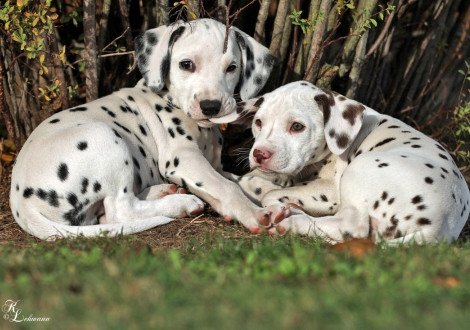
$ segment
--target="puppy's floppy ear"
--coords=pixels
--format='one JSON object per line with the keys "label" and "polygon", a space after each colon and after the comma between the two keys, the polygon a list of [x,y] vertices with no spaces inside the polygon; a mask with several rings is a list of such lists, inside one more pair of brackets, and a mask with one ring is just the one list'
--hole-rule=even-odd
{"label": "puppy's floppy ear", "polygon": [[152,91],[156,93],[161,90],[164,86],[169,73],[170,66],[171,48],[175,41],[184,33],[187,28],[186,24],[179,21],[177,23],[148,30],[140,34],[136,38],[134,42],[135,46],[137,62],[139,69],[143,76],[147,85]]}
{"label": "puppy's floppy ear", "polygon": [[264,96],[261,96],[237,103],[237,110],[232,112],[226,116],[215,118],[210,119],[211,122],[220,124],[223,123],[230,123],[242,125],[246,126],[250,126],[255,113],[261,106],[264,101]]}
{"label": "puppy's floppy ear", "polygon": [[267,48],[257,42],[251,37],[242,31],[235,27],[230,27],[230,33],[235,39],[242,54],[242,64],[240,80],[240,96],[242,100],[246,100],[258,94],[266,82],[270,74],[274,64],[274,58]]}
{"label": "puppy's floppy ear", "polygon": [[348,149],[358,134],[362,125],[365,110],[365,106],[358,102],[347,98],[337,93],[321,88],[322,93],[313,97],[323,113],[324,123],[324,131],[328,147],[335,155],[340,155]]}

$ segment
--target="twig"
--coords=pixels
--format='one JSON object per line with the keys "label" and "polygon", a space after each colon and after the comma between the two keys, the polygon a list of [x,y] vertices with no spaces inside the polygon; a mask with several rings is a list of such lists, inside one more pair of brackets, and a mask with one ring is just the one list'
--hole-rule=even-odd
{"label": "twig", "polygon": [[202,214],[193,219],[187,224],[182,227],[177,233],[176,236],[178,237],[184,229],[192,224],[198,219],[205,215],[206,214]]}
{"label": "twig", "polygon": [[18,59],[24,56],[26,56],[26,52],[24,52],[20,54],[14,58],[13,58],[8,67],[9,70],[15,63]]}
{"label": "twig", "polygon": [[119,36],[117,37],[101,50],[101,54],[102,53],[116,41],[124,36],[129,29],[129,27],[127,27],[123,33]]}
{"label": "twig", "polygon": [[99,55],[98,57],[102,58],[105,57],[118,56],[122,55],[135,54],[135,51],[130,51],[126,52],[121,52],[117,53],[103,54]]}

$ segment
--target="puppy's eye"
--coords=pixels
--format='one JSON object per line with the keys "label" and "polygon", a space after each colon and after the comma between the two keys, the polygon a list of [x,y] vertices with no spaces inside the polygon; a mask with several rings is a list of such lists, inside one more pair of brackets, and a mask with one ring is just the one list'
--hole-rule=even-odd
{"label": "puppy's eye", "polygon": [[291,131],[298,132],[299,132],[305,129],[305,126],[300,123],[296,122],[294,122],[291,127]]}
{"label": "puppy's eye", "polygon": [[181,61],[179,64],[179,68],[186,71],[193,72],[195,71],[195,66],[192,61],[184,60],[186,61]]}
{"label": "puppy's eye", "polygon": [[262,123],[260,119],[256,119],[255,121],[255,125],[260,128],[262,127]]}
{"label": "puppy's eye", "polygon": [[236,70],[237,68],[238,67],[234,64],[231,64],[226,70],[226,72],[232,72]]}

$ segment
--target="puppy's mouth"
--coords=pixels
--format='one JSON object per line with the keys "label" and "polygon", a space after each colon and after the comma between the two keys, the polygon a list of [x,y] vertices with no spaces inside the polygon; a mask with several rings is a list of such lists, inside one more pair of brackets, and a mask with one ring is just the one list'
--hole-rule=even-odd
{"label": "puppy's mouth", "polygon": [[209,119],[202,119],[197,121],[198,125],[198,126],[206,128],[212,127],[216,124]]}
{"label": "puppy's mouth", "polygon": [[264,174],[269,175],[277,175],[278,173],[273,171],[273,170],[270,169],[261,165],[257,165],[253,167],[252,170],[255,169],[257,169],[264,173]]}

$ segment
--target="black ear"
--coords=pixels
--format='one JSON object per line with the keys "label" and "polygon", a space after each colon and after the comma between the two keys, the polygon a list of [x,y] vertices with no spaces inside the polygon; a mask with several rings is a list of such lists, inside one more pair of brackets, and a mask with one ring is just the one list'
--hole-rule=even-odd
{"label": "black ear", "polygon": [[164,86],[169,73],[171,53],[171,48],[174,43],[186,30],[187,24],[180,21],[168,26],[161,26],[157,28],[149,30],[140,34],[136,38],[134,42],[138,67],[143,76],[148,87],[155,93],[161,90]]}
{"label": "black ear", "polygon": [[274,64],[274,58],[271,54],[268,49],[256,41],[251,37],[242,31],[235,27],[231,27],[230,32],[237,42],[242,54],[242,63],[243,65],[240,80],[240,96],[242,100],[247,100],[257,95],[267,81]]}

